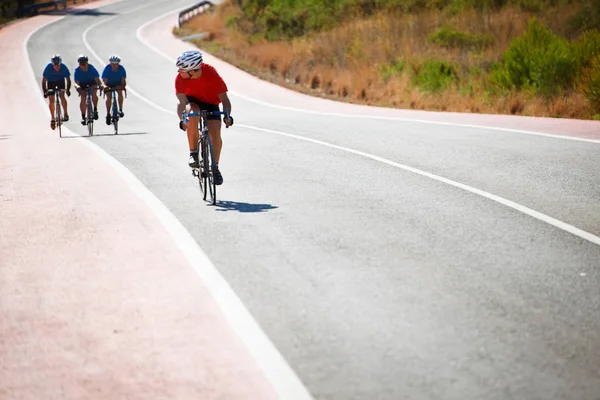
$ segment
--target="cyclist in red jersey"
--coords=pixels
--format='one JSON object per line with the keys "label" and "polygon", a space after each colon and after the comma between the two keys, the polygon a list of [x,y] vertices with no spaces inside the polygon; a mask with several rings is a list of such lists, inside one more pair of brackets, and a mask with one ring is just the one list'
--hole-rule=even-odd
{"label": "cyclist in red jersey", "polygon": [[[227,94],[227,86],[215,68],[203,62],[201,51],[185,51],[179,56],[176,62],[178,69],[178,74],[175,80],[175,90],[178,101],[177,112],[180,119],[179,126],[181,130],[187,131],[190,154],[188,165],[196,169],[199,165],[198,150],[197,146],[199,138],[198,123],[198,117],[190,117],[188,125],[183,122],[183,112],[199,112],[200,110],[219,111],[219,104],[223,102],[223,111],[228,113],[222,120],[228,127],[234,123],[231,117],[231,103]],[[222,147],[221,130],[221,123],[219,115],[207,117],[209,134],[213,148],[215,165],[212,166],[216,185],[221,185],[224,180],[218,166]]]}

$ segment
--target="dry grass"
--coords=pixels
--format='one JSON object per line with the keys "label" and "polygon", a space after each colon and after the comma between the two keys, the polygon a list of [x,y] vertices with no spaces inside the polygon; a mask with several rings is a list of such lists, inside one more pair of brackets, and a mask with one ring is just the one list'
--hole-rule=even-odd
{"label": "dry grass", "polygon": [[[525,31],[528,19],[534,15],[510,8],[491,13],[470,10],[457,15],[431,11],[418,14],[380,14],[341,25],[332,30],[287,42],[271,42],[242,35],[237,30],[226,28],[226,20],[238,16],[239,11],[228,2],[214,12],[197,17],[181,29],[182,32],[210,32],[210,43],[204,42],[199,44],[232,63],[265,79],[305,93],[350,102],[411,109],[579,118],[589,118],[594,114],[582,95],[574,93],[564,95],[551,101],[525,93],[490,94],[490,83],[487,79],[487,72],[491,66],[508,47],[511,40]],[[432,58],[445,60],[458,66],[460,81],[443,92],[434,94],[420,91],[412,84],[411,77],[422,62]],[[462,31],[493,36],[493,44],[481,51],[441,48],[430,43],[428,37],[443,25],[451,25]],[[578,10],[574,6],[563,6],[535,15],[558,33],[565,25],[566,20]],[[385,73],[381,72],[399,60],[403,60],[405,65],[401,72]]]}

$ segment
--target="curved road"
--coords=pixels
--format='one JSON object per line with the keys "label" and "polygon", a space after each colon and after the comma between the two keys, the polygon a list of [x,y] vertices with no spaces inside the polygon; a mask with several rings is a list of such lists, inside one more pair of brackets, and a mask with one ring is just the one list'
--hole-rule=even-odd
{"label": "curved road", "polygon": [[105,4],[95,11],[68,15],[34,32],[26,47],[37,79],[51,52],[59,52],[73,70],[77,53],[86,52],[99,70],[110,53],[120,53],[129,76],[130,91],[119,136],[110,135],[111,128],[98,121],[96,137],[77,139],[86,130],[78,124],[76,98],[70,97],[71,122],[66,124],[74,137],[59,142],[89,141],[122,164],[171,212],[190,233],[315,399],[600,399],[600,122],[413,112],[377,109],[308,98],[260,81],[208,56],[230,86],[236,126],[224,131],[224,148],[221,167],[226,183],[219,189],[218,207],[205,206],[187,166],[186,137],[176,129],[173,58],[188,45],[167,35],[175,15],[166,14],[190,4],[188,0],[121,1]]}

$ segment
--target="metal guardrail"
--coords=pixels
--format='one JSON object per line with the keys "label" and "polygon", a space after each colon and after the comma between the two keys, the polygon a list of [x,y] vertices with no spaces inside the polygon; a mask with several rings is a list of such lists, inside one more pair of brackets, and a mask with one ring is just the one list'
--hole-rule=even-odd
{"label": "metal guardrail", "polygon": [[210,1],[205,0],[198,3],[181,11],[179,14],[177,22],[177,27],[179,27],[186,22],[195,16],[200,14],[213,7],[215,5]]}

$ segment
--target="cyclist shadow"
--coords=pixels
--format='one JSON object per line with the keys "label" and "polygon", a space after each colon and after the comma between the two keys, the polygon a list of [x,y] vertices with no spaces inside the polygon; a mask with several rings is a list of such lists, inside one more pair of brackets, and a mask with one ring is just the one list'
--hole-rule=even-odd
{"label": "cyclist shadow", "polygon": [[241,202],[217,200],[216,211],[237,211],[243,213],[259,213],[278,208],[279,207],[269,204],[254,204]]}
{"label": "cyclist shadow", "polygon": [[93,9],[87,9],[83,10],[73,9],[68,8],[66,9],[40,11],[39,14],[56,15],[62,15],[85,16],[99,16],[114,15],[118,15],[113,12],[106,12]]}
{"label": "cyclist shadow", "polygon": [[93,139],[94,137],[113,136],[117,136],[140,135],[144,135],[149,133],[147,132],[125,132],[121,133],[120,131],[120,133],[116,135],[113,133],[96,133],[92,136],[88,136],[85,134],[70,136],[63,136],[63,138],[70,138],[89,139]]}
{"label": "cyclist shadow", "polygon": [[[91,137],[109,136],[119,136],[138,135],[144,135],[149,133],[147,132],[119,132],[118,134],[110,133],[103,133],[95,134]],[[90,137],[86,137],[89,138],[91,138]]]}

